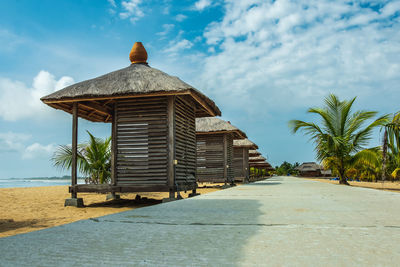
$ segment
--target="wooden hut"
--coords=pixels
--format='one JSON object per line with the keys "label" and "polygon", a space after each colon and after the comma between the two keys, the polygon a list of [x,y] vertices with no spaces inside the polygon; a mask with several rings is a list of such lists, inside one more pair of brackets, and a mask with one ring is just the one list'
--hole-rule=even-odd
{"label": "wooden hut", "polygon": [[246,139],[233,140],[233,161],[234,177],[235,181],[242,182],[247,182],[249,179],[249,150],[252,149],[256,149],[259,147],[258,146],[246,138]]}
{"label": "wooden hut", "polygon": [[[42,98],[43,102],[52,107],[73,114],[72,141],[73,158],[72,163],[72,183],[69,189],[72,196],[71,205],[81,202],[77,197],[78,192],[151,192],[165,191],[170,193],[170,198],[174,198],[176,191],[187,190],[195,190],[197,186],[195,177],[196,167],[196,149],[195,118],[221,115],[220,111],[213,101],[192,86],[147,64],[147,52],[140,42],[134,44],[130,54],[131,66],[95,78],[77,83]],[[111,123],[112,148],[111,171],[111,184],[93,185],[77,184],[77,139],[78,117],[94,122]]]}
{"label": "wooden hut", "polygon": [[196,119],[197,154],[197,182],[226,183],[234,184],[233,156],[233,140],[246,138],[245,134],[235,126],[228,122],[218,118],[208,117],[210,118],[200,118]]}
{"label": "wooden hut", "polygon": [[322,177],[320,176],[330,177],[332,174],[331,170],[324,170],[323,166],[320,165],[314,162],[305,162],[296,168],[299,172],[299,176],[306,177]]}
{"label": "wooden hut", "polygon": [[262,161],[254,161],[249,163],[249,167],[253,169],[253,172],[250,178],[250,181],[256,181],[261,179],[268,175],[268,174],[269,171],[273,171],[274,169],[269,163],[264,160],[260,160]]}

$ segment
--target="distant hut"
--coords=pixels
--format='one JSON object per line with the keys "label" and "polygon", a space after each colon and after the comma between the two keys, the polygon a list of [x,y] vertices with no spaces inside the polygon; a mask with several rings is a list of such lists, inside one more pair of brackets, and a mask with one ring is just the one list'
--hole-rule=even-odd
{"label": "distant hut", "polygon": [[254,149],[250,149],[252,150],[249,150],[249,157],[254,157],[262,155],[261,154],[261,153]]}
{"label": "distant hut", "polygon": [[249,150],[252,149],[257,149],[258,147],[256,144],[247,139],[241,139],[237,140],[233,140],[233,161],[234,177],[235,181],[244,182],[249,180]]}
{"label": "distant hut", "polygon": [[328,170],[321,169],[321,176],[326,177],[332,177],[332,172],[329,168]]}
{"label": "distant hut", "polygon": [[296,168],[299,172],[299,175],[303,177],[320,177],[321,175],[321,170],[322,170],[321,166],[314,162],[305,162]]}
{"label": "distant hut", "polygon": [[247,137],[243,132],[233,125],[228,122],[218,118],[208,117],[210,118],[200,118],[196,119],[197,154],[197,178],[198,182],[227,183],[234,183],[233,157],[233,139],[243,139]]}
{"label": "distant hut", "polygon": [[[197,186],[195,178],[196,166],[196,149],[195,118],[221,115],[220,111],[213,101],[192,86],[157,69],[151,68],[147,63],[147,52],[140,42],[134,44],[130,55],[131,65],[127,67],[90,80],[77,83],[42,98],[43,102],[54,108],[63,110],[73,115],[72,149],[73,153],[72,168],[72,183],[69,188],[72,198],[66,201],[66,205],[80,205],[84,203],[76,197],[78,192],[142,192],[165,191],[170,193],[170,198],[174,198],[176,191],[187,190],[195,190]],[[93,185],[77,184],[77,139],[78,117],[94,122],[112,123],[112,135],[111,184]]]}

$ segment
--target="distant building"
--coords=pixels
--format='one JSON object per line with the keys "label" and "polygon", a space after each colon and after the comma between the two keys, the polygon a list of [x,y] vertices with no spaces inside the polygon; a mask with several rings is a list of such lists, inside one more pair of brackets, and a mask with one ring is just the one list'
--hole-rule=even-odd
{"label": "distant building", "polygon": [[299,176],[304,177],[330,177],[332,174],[331,170],[324,170],[322,166],[314,162],[305,162],[296,168],[299,172]]}

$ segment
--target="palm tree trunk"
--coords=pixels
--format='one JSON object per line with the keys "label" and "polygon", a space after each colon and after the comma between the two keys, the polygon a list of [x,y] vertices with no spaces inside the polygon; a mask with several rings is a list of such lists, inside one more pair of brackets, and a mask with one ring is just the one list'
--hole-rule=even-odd
{"label": "palm tree trunk", "polygon": [[341,159],[341,167],[340,165],[338,172],[339,170],[339,184],[347,185],[351,185],[347,182],[347,180],[345,176],[345,171],[343,159]]}
{"label": "palm tree trunk", "polygon": [[387,150],[388,143],[387,136],[387,128],[385,127],[384,135],[383,139],[382,152],[382,180],[385,181],[386,177],[386,168]]}
{"label": "palm tree trunk", "polygon": [[344,173],[340,172],[339,175],[339,184],[350,185],[347,181],[346,177],[345,177]]}

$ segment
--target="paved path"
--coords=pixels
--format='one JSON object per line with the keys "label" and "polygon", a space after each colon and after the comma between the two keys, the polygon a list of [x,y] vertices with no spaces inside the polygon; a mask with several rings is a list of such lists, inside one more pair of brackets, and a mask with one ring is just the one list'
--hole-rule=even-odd
{"label": "paved path", "polygon": [[200,266],[398,266],[400,262],[400,194],[369,189],[341,186],[288,177],[276,177],[265,181],[233,188],[189,199],[167,203],[92,219],[30,233],[0,239],[0,266],[14,266],[102,265],[109,266]]}

